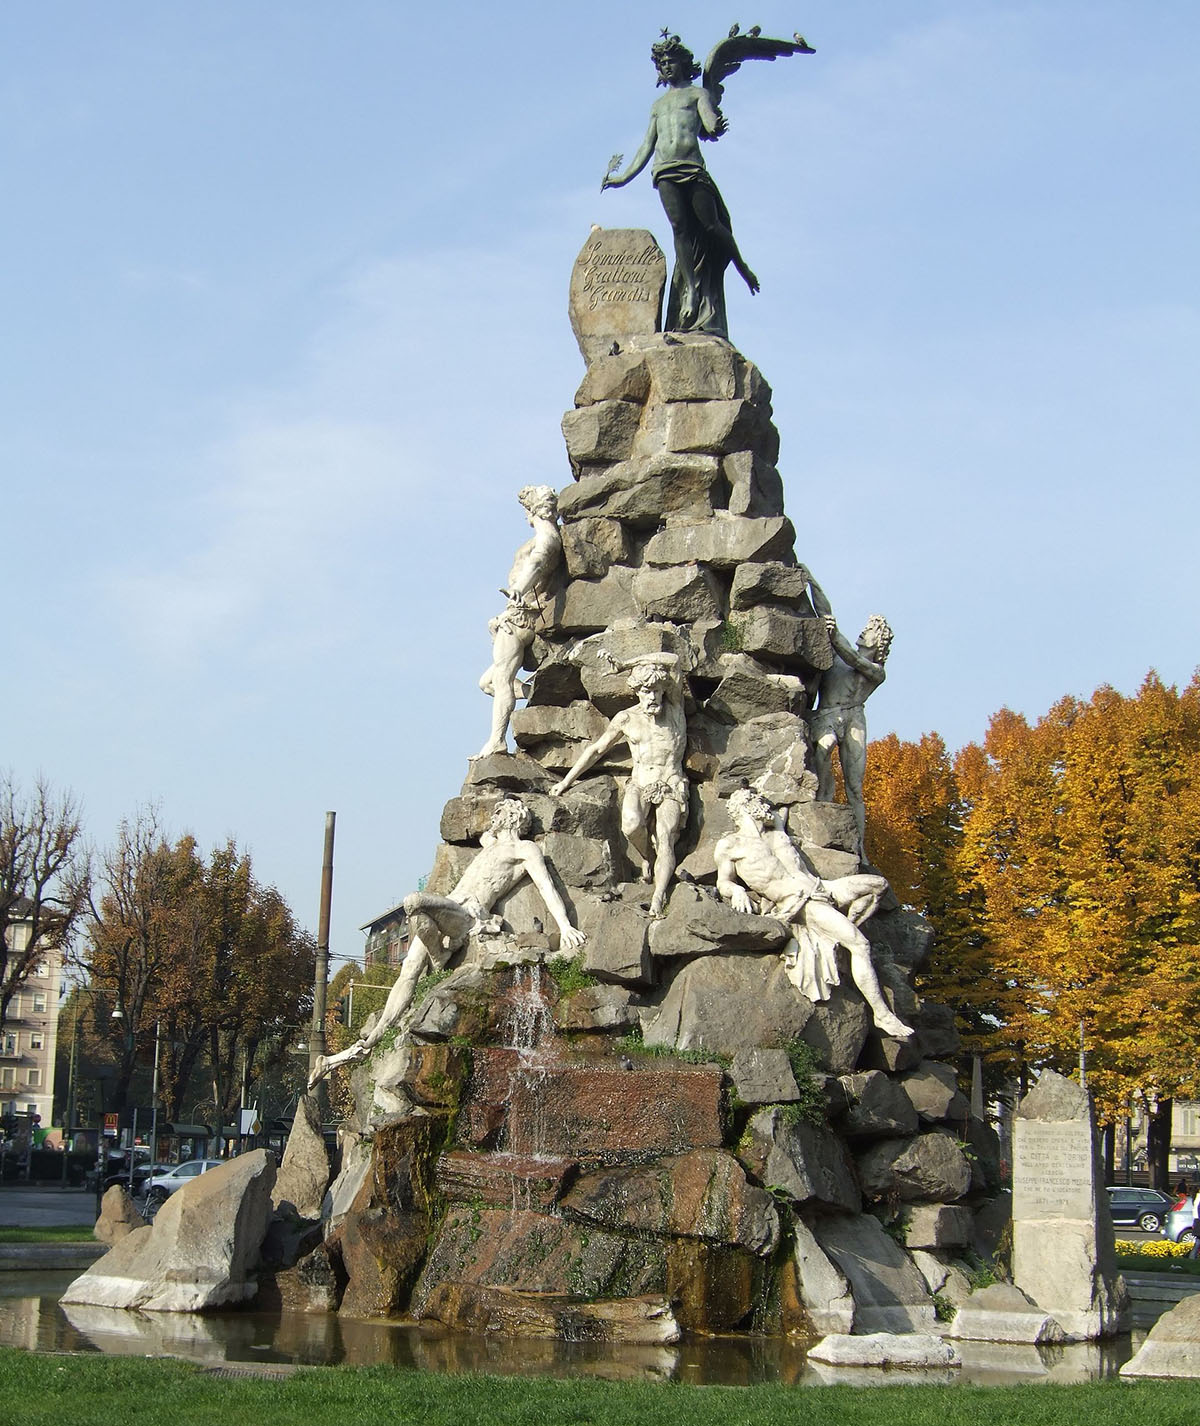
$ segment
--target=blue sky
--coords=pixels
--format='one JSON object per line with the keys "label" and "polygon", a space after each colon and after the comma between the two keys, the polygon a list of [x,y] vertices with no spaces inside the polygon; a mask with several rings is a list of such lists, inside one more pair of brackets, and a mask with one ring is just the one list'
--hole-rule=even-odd
{"label": "blue sky", "polygon": [[524,525],[514,494],[521,485],[570,479],[558,425],[583,372],[564,312],[570,266],[592,223],[669,231],[648,178],[600,195],[609,154],[636,149],[655,92],[648,45],[667,23],[702,55],[735,19],[783,36],[801,28],[818,53],[743,69],[726,84],[730,133],[705,153],[763,289],[756,299],[730,284],[731,336],[771,381],[798,554],[820,578],[848,630],[879,609],[897,630],[887,683],[871,703],[871,734],[940,731],[953,747],[978,736],[1002,703],[1036,716],[1061,694],[1135,688],[1148,668],[1185,683],[1197,662],[1195,542],[1200,346],[1195,55],[1200,51],[1200,9],[1192,1],[820,0],[741,11],[700,1],[653,14],[624,0],[597,7],[259,0],[59,2],[0,10],[0,139],[7,219],[0,234],[0,467],[5,487],[7,606],[14,612],[0,732],[0,765],[77,791],[98,844],[141,803],[159,802],[167,827],[210,844],[236,835],[309,926],[316,921],[324,811],[338,810],[333,951],[357,955],[360,923],[407,892],[431,864],[442,803],[457,792],[491,713],[475,682],[489,658],[486,624]]}

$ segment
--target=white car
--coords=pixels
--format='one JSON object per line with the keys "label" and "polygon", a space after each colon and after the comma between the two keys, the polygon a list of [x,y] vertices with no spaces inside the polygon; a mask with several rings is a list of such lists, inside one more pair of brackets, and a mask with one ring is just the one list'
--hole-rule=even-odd
{"label": "white car", "polygon": [[172,1194],[203,1173],[220,1166],[225,1161],[217,1159],[193,1159],[178,1165],[167,1172],[154,1175],[145,1186],[145,1199],[147,1207],[158,1207]]}
{"label": "white car", "polygon": [[1193,1244],[1197,1239],[1196,1224],[1200,1216],[1200,1192],[1194,1198],[1182,1195],[1176,1199],[1166,1217],[1165,1235],[1171,1242]]}

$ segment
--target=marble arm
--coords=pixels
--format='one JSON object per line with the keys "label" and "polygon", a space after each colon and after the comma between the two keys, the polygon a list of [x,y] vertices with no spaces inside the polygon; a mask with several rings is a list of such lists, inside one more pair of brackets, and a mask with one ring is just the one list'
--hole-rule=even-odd
{"label": "marble arm", "polygon": [[585,748],[567,774],[549,790],[552,796],[561,795],[585,772],[624,737],[624,726],[619,713],[612,721],[605,732]]}
{"label": "marble arm", "polygon": [[736,879],[735,861],[719,844],[716,850],[717,885],[718,893],[737,911],[747,914],[754,914],[754,908],[747,891]]}
{"label": "marble arm", "polygon": [[556,523],[538,517],[534,522],[535,536],[518,550],[509,577],[507,595],[530,601],[545,592],[551,575],[561,558],[562,548],[561,536]]}
{"label": "marble arm", "polygon": [[642,664],[652,664],[672,673],[678,673],[681,665],[680,655],[672,651],[663,651],[658,653],[644,654],[619,659],[608,653],[604,655],[615,669],[620,670],[632,669]]}
{"label": "marble arm", "polygon": [[560,933],[561,945],[566,948],[572,948],[583,944],[586,939],[585,934],[573,926],[569,914],[550,873],[543,854],[534,845],[526,856],[524,863],[526,871],[542,898]]}

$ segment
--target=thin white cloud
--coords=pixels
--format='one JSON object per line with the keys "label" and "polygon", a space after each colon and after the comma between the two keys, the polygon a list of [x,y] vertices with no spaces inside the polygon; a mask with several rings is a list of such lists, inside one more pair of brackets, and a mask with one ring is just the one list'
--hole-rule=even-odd
{"label": "thin white cloud", "polygon": [[209,459],[211,486],[202,498],[186,502],[190,528],[177,537],[169,564],[157,558],[148,566],[111,577],[110,589],[127,632],[157,661],[188,665],[228,639],[269,638],[269,630],[307,616],[319,601],[329,546],[352,535],[380,504],[382,495],[396,475],[399,454],[389,431],[315,417],[284,423],[264,421],[243,428]]}
{"label": "thin white cloud", "polygon": [[[414,582],[441,548],[470,568],[471,552],[454,526],[461,501],[485,502],[520,486],[543,448],[555,455],[543,478],[557,480],[565,473],[556,415],[570,399],[572,376],[552,375],[557,352],[537,349],[538,324],[482,321],[489,310],[511,312],[512,294],[526,290],[531,305],[547,302],[543,271],[527,255],[442,250],[363,264],[323,298],[326,309],[294,371],[268,392],[241,396],[224,434],[186,470],[172,473],[177,485],[154,539],[110,573],[107,585],[120,625],[152,661],[184,667],[231,648],[322,641],[334,626],[361,622],[364,613],[346,602],[366,563],[379,563],[381,538],[388,530],[405,551],[396,561]],[[530,372],[530,388],[546,393],[542,408],[512,400],[513,369]]]}

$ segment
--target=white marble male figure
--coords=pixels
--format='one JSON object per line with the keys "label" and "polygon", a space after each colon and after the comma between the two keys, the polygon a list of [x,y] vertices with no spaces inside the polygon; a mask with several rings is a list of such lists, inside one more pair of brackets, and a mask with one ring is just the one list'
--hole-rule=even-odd
{"label": "white marble male figure", "polygon": [[525,695],[525,687],[518,674],[527,650],[533,638],[536,609],[532,601],[520,595],[510,595],[504,611],[489,622],[489,631],[492,635],[492,663],[479,680],[479,687],[493,698],[492,718],[489,738],[476,756],[482,758],[508,751],[507,736],[510,720],[518,698]]}
{"label": "white marble male figure", "polygon": [[870,943],[859,927],[875,910],[888,887],[884,877],[860,873],[824,882],[806,867],[782,824],[782,817],[765,798],[751,789],[738,789],[729,798],[728,810],[736,830],[720,839],[715,849],[718,892],[738,911],[749,914],[755,911],[750,892],[761,898],[760,914],[774,915],[796,928],[800,945],[798,960],[810,962],[789,967],[790,978],[812,999],[826,999],[829,985],[838,983],[836,963],[821,967],[822,940],[831,946],[842,945],[849,951],[852,978],[871,1010],[876,1028],[892,1038],[908,1038],[913,1032],[887,1005],[872,962]]}
{"label": "white marble male figure", "polygon": [[818,583],[805,571],[815,611],[824,618],[835,654],[832,666],[823,674],[819,687],[817,706],[809,720],[814,747],[814,767],[818,780],[818,800],[835,801],[834,750],[838,751],[848,803],[855,818],[858,856],[864,856],[865,828],[863,785],[866,763],[867,736],[864,703],[886,677],[884,666],[894,634],[882,615],[872,614],[853,648],[839,630],[828,599]]}
{"label": "white marble male figure", "polygon": [[408,1009],[422,973],[443,967],[487,919],[493,906],[528,876],[540,893],[560,933],[560,949],[571,950],[585,943],[585,934],[574,927],[538,844],[523,838],[531,826],[531,814],[518,799],[506,798],[497,805],[479,851],[448,897],[419,892],[411,894],[402,902],[409,921],[411,937],[402,969],[373,1028],[350,1047],[334,1055],[318,1057],[309,1081],[310,1090],[336,1066],[363,1058]]}
{"label": "white marble male figure", "polygon": [[479,680],[479,688],[494,699],[490,735],[477,757],[507,752],[507,732],[517,699],[525,695],[525,687],[518,674],[534,635],[538,597],[545,592],[562,555],[562,543],[557,518],[557,497],[551,486],[524,486],[517,495],[535,533],[516,553],[508,579],[506,608],[488,624],[492,640],[492,663]]}
{"label": "white marble male figure", "polygon": [[511,597],[531,597],[545,592],[562,555],[562,541],[558,523],[557,495],[550,486],[524,486],[517,495],[534,533],[530,539],[518,549],[508,579],[506,593]]}
{"label": "white marble male figure", "polygon": [[676,864],[675,842],[687,819],[689,790],[683,767],[687,736],[679,655],[672,653],[646,654],[616,665],[629,668],[628,685],[637,695],[637,704],[614,715],[605,732],[586,747],[565,777],[551,789],[552,795],[560,795],[607,752],[622,741],[629,745],[633,767],[622,800],[621,825],[643,878],[649,881],[653,859],[653,892],[649,910],[652,917],[662,916]]}

